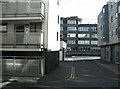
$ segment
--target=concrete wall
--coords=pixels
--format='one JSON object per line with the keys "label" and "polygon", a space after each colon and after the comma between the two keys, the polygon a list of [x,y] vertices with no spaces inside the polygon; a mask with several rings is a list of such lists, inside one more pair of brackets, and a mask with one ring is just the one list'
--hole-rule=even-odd
{"label": "concrete wall", "polygon": [[[105,13],[104,15],[103,11],[104,13],[103,9],[100,13],[98,17],[98,39],[99,44],[98,44],[101,48],[101,57],[102,59],[107,61],[116,63],[120,63],[119,60],[120,62],[120,40],[119,36],[120,30],[120,21],[119,23],[120,17],[120,13],[119,15],[120,11],[119,12],[120,7],[119,9],[120,2],[110,1],[102,8],[105,9],[103,8],[108,8],[108,15],[107,13],[105,17]],[[106,41],[103,39],[103,36],[110,38],[108,39],[110,40]],[[109,21],[107,24],[106,17],[108,17],[108,21]],[[101,26],[108,26],[108,29],[104,27]]]}
{"label": "concrete wall", "polygon": [[60,25],[59,10],[59,6],[57,4],[57,0],[49,0],[49,6],[48,13],[49,11],[48,18],[48,50],[54,51],[59,50],[60,50]]}

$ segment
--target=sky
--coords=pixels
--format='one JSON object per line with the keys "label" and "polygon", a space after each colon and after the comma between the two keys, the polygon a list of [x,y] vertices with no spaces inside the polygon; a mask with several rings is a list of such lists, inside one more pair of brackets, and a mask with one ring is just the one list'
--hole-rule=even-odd
{"label": "sky", "polygon": [[80,18],[82,18],[82,23],[97,23],[97,17],[101,11],[103,6],[103,5],[108,4],[106,3],[110,0],[61,0],[61,6],[60,13],[61,17],[64,17],[77,16]]}

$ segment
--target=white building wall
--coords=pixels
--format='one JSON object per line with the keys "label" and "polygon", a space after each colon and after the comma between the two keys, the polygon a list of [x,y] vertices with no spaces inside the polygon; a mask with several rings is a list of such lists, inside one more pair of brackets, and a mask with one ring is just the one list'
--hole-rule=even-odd
{"label": "white building wall", "polygon": [[[49,14],[48,15],[48,50],[54,51],[59,50],[60,50],[60,24],[59,24],[58,23],[59,10],[59,6],[57,4],[57,0],[49,0],[49,9],[48,7],[49,11],[48,9]],[[57,39],[57,31],[58,33],[58,42]],[[59,22],[60,23],[60,20]]]}

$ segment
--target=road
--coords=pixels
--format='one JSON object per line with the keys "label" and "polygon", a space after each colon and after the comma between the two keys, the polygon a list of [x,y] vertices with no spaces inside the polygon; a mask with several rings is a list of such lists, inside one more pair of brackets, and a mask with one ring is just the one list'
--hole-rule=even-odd
{"label": "road", "polygon": [[[3,89],[28,89],[30,88],[35,89],[33,88],[38,89],[70,89],[74,88],[81,89],[120,89],[119,87],[120,83],[119,75],[102,66],[95,61],[93,60],[89,60],[85,61],[81,61],[67,62],[61,62],[62,67],[60,68],[64,68],[64,71],[61,72],[61,75],[60,72],[61,70],[60,69],[55,72],[54,72],[47,76],[46,77],[45,79],[41,79],[36,82],[16,82],[16,81],[9,84],[3,87]],[[63,73],[62,72],[66,72],[66,76],[64,78],[58,79],[60,78],[56,79],[56,78],[62,76]],[[66,67],[67,69],[66,71],[65,69]]]}

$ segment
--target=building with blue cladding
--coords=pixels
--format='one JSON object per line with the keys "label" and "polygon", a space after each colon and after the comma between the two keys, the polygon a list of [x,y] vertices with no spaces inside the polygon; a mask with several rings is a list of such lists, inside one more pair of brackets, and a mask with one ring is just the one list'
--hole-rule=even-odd
{"label": "building with blue cladding", "polygon": [[67,48],[66,55],[69,56],[74,56],[72,55],[77,56],[100,56],[100,47],[98,47],[97,34],[97,24],[81,24],[82,19],[81,19],[76,16],[72,16],[70,17],[65,17],[67,18],[62,17],[61,20],[61,40],[64,40],[67,44]]}

